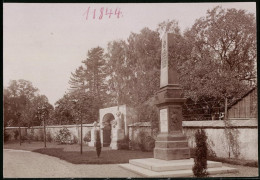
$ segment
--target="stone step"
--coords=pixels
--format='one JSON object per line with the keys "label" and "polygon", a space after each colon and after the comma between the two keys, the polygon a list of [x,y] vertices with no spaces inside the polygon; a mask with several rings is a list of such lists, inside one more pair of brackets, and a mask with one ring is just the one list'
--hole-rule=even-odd
{"label": "stone step", "polygon": [[[193,175],[192,169],[186,170],[167,171],[160,172],[154,171],[130,164],[119,164],[119,167],[123,168],[130,171],[140,175],[144,177],[192,177]],[[237,169],[228,167],[217,167],[213,168],[208,168],[207,171],[209,174],[210,175],[228,173],[233,173],[237,172]]]}
{"label": "stone step", "polygon": [[[192,168],[194,164],[194,159],[189,159],[175,160],[171,160],[167,161],[153,158],[149,158],[145,159],[133,159],[129,160],[129,163],[133,165],[137,166],[150,170],[159,172],[166,171],[185,170],[187,170],[192,169]],[[221,167],[222,165],[222,163],[220,162],[208,161],[207,162],[208,169],[209,168]]]}

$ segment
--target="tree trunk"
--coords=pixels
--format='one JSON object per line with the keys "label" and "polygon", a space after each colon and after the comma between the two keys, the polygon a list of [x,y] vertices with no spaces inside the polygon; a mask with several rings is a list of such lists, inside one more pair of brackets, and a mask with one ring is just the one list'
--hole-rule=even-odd
{"label": "tree trunk", "polygon": [[45,118],[43,118],[43,122],[44,134],[44,147],[46,147],[46,131],[45,122]]}
{"label": "tree trunk", "polygon": [[225,97],[225,110],[224,119],[227,120],[228,118],[228,116],[227,105],[228,107],[227,102],[227,97]]}

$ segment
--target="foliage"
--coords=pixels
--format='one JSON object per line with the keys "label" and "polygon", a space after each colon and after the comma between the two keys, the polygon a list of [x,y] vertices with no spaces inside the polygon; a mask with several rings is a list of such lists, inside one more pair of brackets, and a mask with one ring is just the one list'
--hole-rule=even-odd
{"label": "foliage", "polygon": [[[104,55],[104,49],[100,48],[101,47],[97,47],[90,50],[89,49],[86,60],[82,61],[83,65],[76,69],[75,73],[71,73],[71,77],[69,82],[71,89],[70,88],[70,93],[77,92],[76,95],[76,99],[80,99],[80,95],[84,94],[85,96],[90,97],[92,98],[91,103],[86,103],[85,106],[88,110],[88,111],[84,113],[90,118],[86,118],[88,119],[92,122],[96,121],[98,118],[98,114],[99,110],[102,106],[106,98],[106,92],[107,90],[105,82],[106,75],[105,72],[106,71]],[[77,93],[80,92],[82,93]]]}
{"label": "foliage", "polygon": [[66,94],[59,100],[55,103],[55,108],[54,112],[53,117],[55,120],[56,124],[79,124],[81,120],[85,123],[91,123],[95,121],[95,116],[93,115],[94,111],[92,111],[94,107],[93,104],[95,99],[94,98],[91,94],[82,90],[73,90],[75,91]]}
{"label": "foliage", "polygon": [[63,127],[63,128],[59,130],[57,134],[56,133],[55,141],[60,144],[65,144],[70,143],[71,138],[69,137],[71,137],[71,133],[70,133],[69,129],[68,129],[65,127]]}
{"label": "foliage", "polygon": [[4,129],[4,142],[7,142],[9,140],[10,136],[9,132],[8,134],[5,128]]}
{"label": "foliage", "polygon": [[256,30],[255,17],[251,14],[247,13],[243,10],[229,9],[225,10],[218,6],[207,12],[207,16],[197,20],[191,29],[187,30],[184,34],[184,40],[190,48],[187,48],[189,51],[179,67],[179,71],[181,72],[181,79],[187,96],[195,100],[203,96],[219,98],[223,99],[227,97],[231,99],[246,91],[249,85],[245,82],[256,80],[255,64],[256,62]]}
{"label": "foliage", "polygon": [[139,132],[137,138],[138,136],[137,142],[138,140],[138,145],[142,152],[143,151],[152,151],[154,149],[155,145],[155,140],[144,131],[141,131]]}
{"label": "foliage", "polygon": [[72,143],[75,144],[77,144],[79,142],[78,138],[74,135],[73,136]]}
{"label": "foliage", "polygon": [[38,135],[38,139],[39,141],[43,141],[44,139],[44,132],[42,128],[40,128],[39,131]]}
{"label": "foliage", "polygon": [[129,143],[130,141],[128,136],[125,136],[122,140],[118,140],[118,142],[117,142],[119,146],[119,149],[128,150],[129,150]]}
{"label": "foliage", "polygon": [[99,129],[97,132],[96,141],[96,151],[98,158],[100,155],[102,146],[101,148],[101,144],[100,133]]}
{"label": "foliage", "polygon": [[83,139],[85,143],[86,142],[90,142],[91,140],[91,131],[88,131],[85,135]]}
{"label": "foliage", "polygon": [[205,132],[202,128],[195,133],[196,148],[195,149],[194,165],[192,169],[195,177],[207,177],[208,173],[207,172],[207,158],[208,154],[207,145],[207,137]]}
{"label": "foliage", "polygon": [[19,131],[18,130],[14,130],[14,138],[16,141],[19,135]]}
{"label": "foliage", "polygon": [[224,120],[225,128],[224,130],[225,136],[227,140],[224,144],[223,142],[224,147],[227,151],[228,153],[228,157],[231,158],[231,152],[235,158],[238,158],[240,154],[239,138],[239,133],[238,129],[236,129],[232,128],[230,123],[229,120]]}
{"label": "foliage", "polygon": [[[34,87],[30,81],[28,81],[20,79],[20,80],[11,80],[8,87],[4,89],[4,126],[25,126],[29,127],[33,125],[39,125],[42,123],[41,122],[36,116],[38,104],[43,102],[46,103],[49,109],[52,110],[53,108],[48,102],[48,100],[46,96],[38,94],[38,89]],[[17,115],[20,114],[19,116]]]}
{"label": "foliage", "polygon": [[48,142],[52,142],[53,140],[53,139],[50,132],[48,131],[46,134],[46,139]]}

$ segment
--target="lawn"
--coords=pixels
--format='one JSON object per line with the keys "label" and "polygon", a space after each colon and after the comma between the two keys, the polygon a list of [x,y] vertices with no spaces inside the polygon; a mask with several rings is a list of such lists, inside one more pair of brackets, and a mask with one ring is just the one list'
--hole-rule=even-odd
{"label": "lawn", "polygon": [[[89,147],[83,144],[83,155],[80,154],[80,144],[64,145],[59,145],[55,143],[51,143],[47,142],[47,148],[44,148],[44,142],[30,142],[32,143],[25,142],[20,146],[18,141],[11,141],[4,144],[4,149],[18,149],[31,151],[52,156],[65,160],[74,164],[111,164],[124,163],[128,163],[130,159],[149,158],[153,158],[153,152],[144,152],[136,150],[112,150],[107,147],[103,147],[99,158],[97,157],[95,147]],[[224,163],[254,167],[258,167],[258,161],[222,158],[214,157],[208,157],[208,160],[217,161]],[[194,153],[191,148],[191,157],[194,158]]]}
{"label": "lawn", "polygon": [[21,147],[18,142],[9,142],[4,144],[4,149],[18,149],[31,151],[52,156],[56,157],[74,164],[109,164],[128,163],[130,159],[149,158],[153,158],[153,152],[144,152],[136,150],[112,150],[106,147],[102,149],[100,157],[98,158],[96,153],[95,148],[86,146],[87,145],[83,146],[83,154],[80,154],[80,147],[78,144],[66,145],[59,145],[55,143],[47,143],[47,147],[45,149],[43,142],[32,142],[29,144],[28,142],[22,143]]}

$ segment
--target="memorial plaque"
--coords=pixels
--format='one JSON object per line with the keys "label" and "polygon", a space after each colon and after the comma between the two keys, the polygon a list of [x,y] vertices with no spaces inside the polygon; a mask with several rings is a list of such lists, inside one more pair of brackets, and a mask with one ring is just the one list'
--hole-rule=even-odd
{"label": "memorial plaque", "polygon": [[167,109],[161,109],[160,112],[160,128],[161,132],[168,132],[168,116]]}

